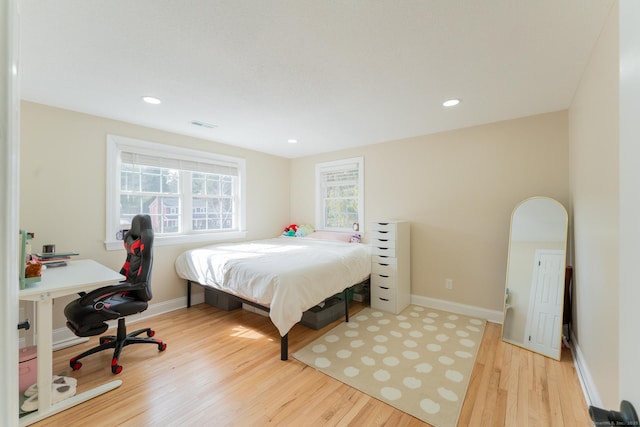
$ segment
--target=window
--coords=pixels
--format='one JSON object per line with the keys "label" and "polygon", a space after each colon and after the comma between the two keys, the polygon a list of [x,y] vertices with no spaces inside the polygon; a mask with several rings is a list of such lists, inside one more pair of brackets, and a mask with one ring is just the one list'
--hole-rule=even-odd
{"label": "window", "polygon": [[362,230],[364,215],[364,181],[363,158],[355,158],[316,164],[316,192],[317,196],[316,207],[316,228],[320,230],[351,231],[354,223],[359,223]]}
{"label": "window", "polygon": [[157,245],[245,237],[245,205],[244,201],[245,161],[241,159],[110,135],[107,139],[107,168],[108,174],[107,197],[107,249],[120,249],[123,245],[114,238],[119,230],[127,227],[135,214],[144,213],[151,216]]}

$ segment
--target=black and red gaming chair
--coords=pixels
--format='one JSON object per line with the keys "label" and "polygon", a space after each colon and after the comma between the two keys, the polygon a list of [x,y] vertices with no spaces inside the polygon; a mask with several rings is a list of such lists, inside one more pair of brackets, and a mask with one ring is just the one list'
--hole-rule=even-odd
{"label": "black and red gaming chair", "polygon": [[[120,272],[126,279],[122,282],[94,290],[69,303],[64,310],[68,327],[76,336],[85,337],[99,335],[108,329],[107,321],[119,319],[116,336],[103,336],[99,338],[100,345],[70,359],[70,365],[73,370],[78,370],[82,365],[79,359],[106,349],[115,348],[111,364],[112,373],[117,374],[122,371],[122,366],[117,363],[122,348],[130,344],[143,343],[156,344],[159,351],[164,351],[167,345],[160,340],[152,339],[155,332],[148,328],[126,334],[125,317],[146,310],[152,295],[150,282],[153,257],[153,243],[154,237],[150,217],[146,215],[137,215],[132,219],[131,228],[124,236],[124,244],[127,254],[126,260]],[[148,337],[137,337],[144,332]]]}

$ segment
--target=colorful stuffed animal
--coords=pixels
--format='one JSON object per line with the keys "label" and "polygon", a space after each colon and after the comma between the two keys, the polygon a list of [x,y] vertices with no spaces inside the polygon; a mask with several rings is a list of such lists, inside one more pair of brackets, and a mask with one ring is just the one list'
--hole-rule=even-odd
{"label": "colorful stuffed animal", "polygon": [[290,236],[295,236],[298,229],[298,227],[296,224],[292,224],[284,228],[284,230],[283,235]]}
{"label": "colorful stuffed animal", "polygon": [[295,234],[296,236],[297,237],[304,237],[309,235],[314,232],[314,228],[309,225],[304,224],[299,226]]}

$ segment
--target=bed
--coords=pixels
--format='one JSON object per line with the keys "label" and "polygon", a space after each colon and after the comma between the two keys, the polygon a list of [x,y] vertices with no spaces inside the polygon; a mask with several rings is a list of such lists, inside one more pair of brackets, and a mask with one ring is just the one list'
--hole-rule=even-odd
{"label": "bed", "polygon": [[[175,266],[178,276],[187,281],[188,307],[190,303],[192,283],[224,292],[249,304],[266,310],[281,336],[281,360],[288,360],[288,331],[302,319],[302,313],[332,296],[345,291],[350,287],[366,280],[370,274],[370,252],[368,246],[336,239],[337,234],[314,233],[308,237],[293,237],[281,236],[276,238],[236,243],[218,244],[186,251],[176,259]],[[348,322],[347,298],[345,298],[345,312]]]}

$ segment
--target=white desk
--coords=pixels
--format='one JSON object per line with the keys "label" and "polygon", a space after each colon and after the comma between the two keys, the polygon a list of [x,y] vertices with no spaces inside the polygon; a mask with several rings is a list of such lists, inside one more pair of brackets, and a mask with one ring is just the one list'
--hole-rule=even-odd
{"label": "white desk", "polygon": [[122,384],[122,380],[116,380],[66,399],[54,405],[51,404],[52,362],[52,299],[81,292],[87,292],[123,280],[124,276],[92,260],[75,260],[67,262],[67,266],[43,270],[41,281],[30,285],[25,289],[19,290],[19,300],[35,301],[37,305],[37,376],[39,409],[20,418],[19,425],[26,426],[118,387]]}

